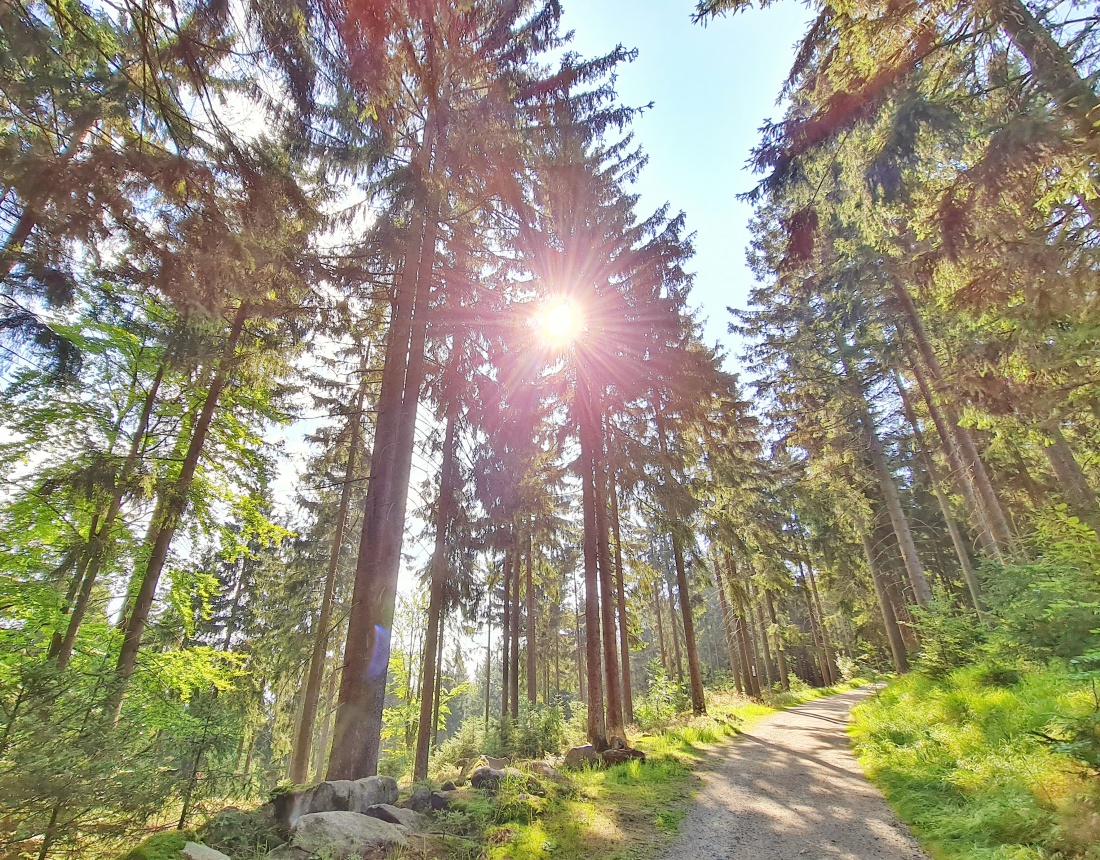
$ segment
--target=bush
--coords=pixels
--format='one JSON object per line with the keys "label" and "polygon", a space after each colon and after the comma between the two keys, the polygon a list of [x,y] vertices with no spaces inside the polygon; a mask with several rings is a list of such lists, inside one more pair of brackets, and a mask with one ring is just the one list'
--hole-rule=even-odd
{"label": "bush", "polygon": [[634,708],[635,719],[639,727],[647,730],[661,728],[668,725],[678,714],[688,709],[690,703],[685,687],[669,678],[662,667],[655,663],[650,666],[651,678],[646,695]]}
{"label": "bush", "polygon": [[525,758],[539,758],[551,753],[559,753],[565,741],[565,723],[560,706],[542,704],[532,706],[526,703],[521,706],[519,717],[511,738],[511,750],[514,755]]}
{"label": "bush", "polygon": [[937,590],[929,607],[912,607],[912,612],[921,643],[921,649],[915,661],[920,670],[934,677],[944,677],[952,671],[972,662],[985,638],[984,630],[973,613],[961,610],[945,592]]}

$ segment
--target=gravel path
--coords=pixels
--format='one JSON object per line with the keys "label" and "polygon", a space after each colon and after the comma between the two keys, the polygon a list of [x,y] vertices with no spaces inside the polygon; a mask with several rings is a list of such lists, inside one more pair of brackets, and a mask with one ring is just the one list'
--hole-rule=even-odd
{"label": "gravel path", "polygon": [[900,823],[879,791],[866,780],[849,748],[846,726],[850,707],[875,691],[866,688],[809,703],[771,716],[755,724],[749,732],[714,753],[701,773],[702,784],[694,805],[682,824],[682,832],[664,860],[785,860],[827,858],[846,860],[928,860],[904,826]]}

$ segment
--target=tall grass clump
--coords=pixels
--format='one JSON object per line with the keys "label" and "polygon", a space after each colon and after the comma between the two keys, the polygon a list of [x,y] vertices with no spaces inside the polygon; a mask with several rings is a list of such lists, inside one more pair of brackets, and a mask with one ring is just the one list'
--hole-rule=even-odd
{"label": "tall grass clump", "polygon": [[896,680],[874,698],[853,709],[852,734],[861,764],[935,856],[947,860],[1046,860],[1076,858],[1100,860],[1100,786],[1081,761],[1056,750],[1064,721],[1084,718],[1096,708],[1090,684],[1062,669],[1020,669],[978,664],[935,675],[916,673]]}

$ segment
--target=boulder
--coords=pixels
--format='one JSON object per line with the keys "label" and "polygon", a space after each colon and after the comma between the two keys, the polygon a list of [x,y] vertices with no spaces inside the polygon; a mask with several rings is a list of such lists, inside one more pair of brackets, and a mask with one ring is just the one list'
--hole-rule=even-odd
{"label": "boulder", "polygon": [[454,781],[448,780],[442,784],[440,788],[440,791],[444,792],[456,790],[457,787]]}
{"label": "boulder", "polygon": [[502,757],[498,758],[486,755],[481,755],[479,762],[488,767],[494,769],[503,769],[511,764],[511,760],[506,757]]}
{"label": "boulder", "polygon": [[447,810],[450,804],[446,794],[433,791],[430,796],[430,808],[434,811],[442,811]]}
{"label": "boulder", "polygon": [[306,814],[299,817],[294,825],[291,842],[267,855],[275,860],[291,860],[318,855],[330,860],[355,860],[372,852],[407,846],[404,828],[368,815],[349,811],[332,811]]}
{"label": "boulder", "polygon": [[338,811],[361,813],[371,806],[378,804],[392,804],[397,802],[398,793],[396,781],[392,777],[373,776],[357,780],[336,780],[323,782],[306,789],[285,794],[275,800],[276,819],[285,828],[292,827],[300,817],[311,814]]}
{"label": "boulder", "polygon": [[226,854],[199,843],[188,841],[185,844],[181,852],[183,856],[187,860],[231,860]]}
{"label": "boulder", "polygon": [[646,757],[643,751],[630,748],[617,748],[607,750],[600,754],[600,761],[606,766],[611,766],[624,763],[635,760],[645,761]]}
{"label": "boulder", "polygon": [[596,751],[594,745],[588,744],[581,746],[572,748],[566,753],[564,763],[566,768],[575,769],[579,769],[587,765],[595,765],[599,763],[599,755]]}
{"label": "boulder", "polygon": [[473,772],[470,777],[470,783],[473,787],[478,789],[495,790],[498,786],[500,782],[506,776],[503,770],[487,767],[480,767]]}
{"label": "boulder", "polygon": [[422,786],[416,788],[410,796],[397,804],[397,806],[420,813],[428,811],[431,807],[431,790]]}
{"label": "boulder", "polygon": [[422,828],[424,821],[423,817],[417,812],[411,809],[401,808],[388,804],[378,804],[367,808],[364,812],[365,814],[393,824],[400,825],[414,831]]}
{"label": "boulder", "polygon": [[532,761],[527,764],[527,768],[530,772],[547,778],[556,779],[561,776],[557,770],[547,761]]}

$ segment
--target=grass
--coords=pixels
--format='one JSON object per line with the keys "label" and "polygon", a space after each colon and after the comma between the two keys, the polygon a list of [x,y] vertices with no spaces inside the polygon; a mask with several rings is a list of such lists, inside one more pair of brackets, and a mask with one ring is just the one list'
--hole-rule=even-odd
{"label": "grass", "polygon": [[709,692],[707,716],[682,715],[659,731],[632,737],[633,744],[647,754],[646,762],[633,761],[604,770],[586,770],[570,773],[566,784],[557,786],[546,800],[540,814],[527,820],[496,821],[482,832],[487,860],[579,860],[597,855],[604,860],[648,860],[672,840],[689,808],[697,780],[693,772],[710,750],[756,721],[779,710],[867,683],[860,679],[835,688],[776,695],[765,704],[752,702],[730,693]]}
{"label": "grass", "polygon": [[895,680],[876,697],[854,708],[851,731],[861,764],[935,860],[1100,860],[1100,785],[1070,758],[1054,753],[1039,733],[1050,733],[1061,717],[1085,716],[1094,706],[1091,690],[1059,669],[1035,669],[1018,672],[994,672],[989,667],[971,666],[939,680],[915,673]]}

